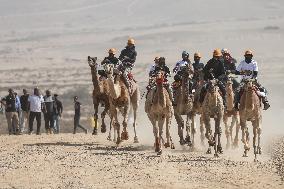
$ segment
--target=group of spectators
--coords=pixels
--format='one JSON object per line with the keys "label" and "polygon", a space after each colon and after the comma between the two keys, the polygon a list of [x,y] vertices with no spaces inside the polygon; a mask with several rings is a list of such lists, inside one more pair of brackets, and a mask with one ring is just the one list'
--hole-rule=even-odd
{"label": "group of spectators", "polygon": [[[23,89],[23,95],[19,96],[13,89],[9,89],[8,92],[9,94],[5,97],[1,99],[1,107],[4,106],[5,108],[5,113],[7,121],[9,135],[19,135],[23,134],[27,131],[28,135],[33,133],[33,123],[36,118],[37,125],[36,134],[39,136],[41,127],[41,118],[42,112],[44,116],[45,126],[46,133],[49,134],[56,133],[56,134],[60,133],[60,119],[63,111],[63,107],[62,103],[58,98],[58,94],[51,95],[51,90],[46,90],[45,96],[42,96],[38,88],[35,88],[32,95],[29,94],[26,89]],[[25,126],[28,125],[28,128]]]}

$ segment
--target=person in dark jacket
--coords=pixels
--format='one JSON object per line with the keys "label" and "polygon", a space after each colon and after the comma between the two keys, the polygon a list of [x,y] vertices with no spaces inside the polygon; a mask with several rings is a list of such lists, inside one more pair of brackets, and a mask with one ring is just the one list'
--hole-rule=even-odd
{"label": "person in dark jacket", "polygon": [[27,125],[24,123],[28,123],[26,124],[29,125],[29,104],[28,106],[29,102],[28,101],[29,95],[26,89],[23,89],[23,94],[20,98],[22,113],[21,119],[20,122],[20,132],[23,133],[25,129],[25,125]]}
{"label": "person in dark jacket", "polygon": [[58,99],[58,94],[54,94],[54,100],[57,110],[54,115],[54,130],[56,134],[59,134],[60,132],[60,119],[62,115],[63,111],[63,106],[61,101],[59,100]]}
{"label": "person in dark jacket", "polygon": [[192,65],[194,70],[193,79],[193,87],[191,88],[196,89],[197,82],[204,79],[203,76],[203,72],[204,64],[200,62],[201,56],[201,54],[197,52],[194,55],[194,63]]}
{"label": "person in dark jacket", "polygon": [[[223,103],[226,110],[226,92],[225,87],[221,80],[225,75],[225,72],[223,64],[219,59],[222,55],[221,50],[217,49],[215,49],[213,53],[213,58],[208,61],[203,70],[204,74],[204,80],[207,81],[214,79],[218,79],[218,86],[221,92],[221,95],[223,99]],[[207,84],[205,84],[205,85],[202,89],[200,95],[200,103],[203,103],[207,89]]]}
{"label": "person in dark jacket", "polygon": [[45,110],[44,115],[45,125],[46,133],[48,134],[52,134],[54,130],[54,115],[56,114],[57,110],[57,108],[53,97],[52,96],[50,91],[48,90],[46,90],[46,95],[42,98],[44,98]]}
{"label": "person in dark jacket", "polygon": [[77,128],[77,127],[81,128],[87,135],[87,131],[88,132],[86,128],[83,127],[80,123],[81,108],[81,104],[78,100],[78,96],[74,96],[74,107],[75,111],[74,118],[74,129],[73,134],[76,134]]}
{"label": "person in dark jacket", "polygon": [[[232,57],[227,49],[222,49],[222,53],[224,61],[223,64],[224,62],[224,67],[226,74],[230,74],[231,73],[235,74],[236,72],[236,63],[237,63],[236,59]],[[239,82],[234,78],[232,78],[233,84],[233,89],[236,90],[239,86]]]}
{"label": "person in dark jacket", "polygon": [[[112,48],[110,50],[109,48],[108,54],[109,52],[109,56],[104,58],[104,59],[101,63],[101,65],[111,64],[115,66],[113,67],[117,67],[120,63],[120,60],[119,59],[115,57],[116,51],[116,49]],[[107,74],[106,74],[105,70],[100,70],[99,69],[98,74],[101,76],[105,78],[107,78]]]}
{"label": "person in dark jacket", "polygon": [[[8,129],[9,135],[14,134],[19,134],[19,120],[18,113],[16,107],[16,97],[14,92],[13,89],[9,89],[8,92],[9,93],[5,98],[1,100],[1,103],[4,104],[5,108],[6,116],[8,127]],[[13,125],[15,126],[13,129]]]}
{"label": "person in dark jacket", "polygon": [[133,76],[131,72],[132,69],[136,60],[137,54],[136,50],[135,49],[135,43],[134,39],[130,38],[129,40],[128,38],[127,46],[121,52],[120,57],[119,55],[119,60],[122,62],[118,68],[122,73],[123,78],[127,88],[130,94],[132,93],[132,88],[130,80],[133,79]]}

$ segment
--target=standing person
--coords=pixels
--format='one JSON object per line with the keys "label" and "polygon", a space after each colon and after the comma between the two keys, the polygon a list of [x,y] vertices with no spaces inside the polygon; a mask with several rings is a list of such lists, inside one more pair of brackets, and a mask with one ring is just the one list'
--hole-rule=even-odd
{"label": "standing person", "polygon": [[45,127],[47,135],[48,134],[52,134],[54,129],[54,115],[56,114],[57,110],[56,105],[54,99],[51,94],[51,92],[50,90],[46,90],[46,95],[42,98],[44,98],[45,111],[46,110],[44,113]]}
{"label": "standing person", "polygon": [[[1,100],[1,102],[5,107],[6,116],[8,127],[8,129],[9,135],[14,134],[18,134],[19,132],[19,120],[18,113],[16,107],[16,97],[14,92],[13,89],[9,89],[8,91],[9,93],[5,98]],[[14,126],[15,128],[12,127]]]}
{"label": "standing person", "polygon": [[[18,95],[15,91],[14,93],[15,97],[15,104],[17,114],[18,112],[18,116],[19,122],[18,120],[19,127],[19,131],[16,133],[21,134],[22,134],[20,130],[20,122],[22,115],[21,105],[19,96]],[[13,119],[12,124],[14,126],[12,126],[14,130],[14,134],[16,131],[17,126],[17,122],[14,120]]]}
{"label": "standing person", "polygon": [[54,115],[54,127],[55,133],[59,134],[60,130],[60,119],[62,115],[63,111],[63,106],[61,101],[59,100],[58,99],[58,94],[54,94],[54,99],[56,106],[57,110]]}
{"label": "standing person", "polygon": [[73,134],[76,134],[77,127],[82,128],[80,129],[85,130],[83,131],[87,134],[88,131],[81,125],[80,124],[80,114],[81,104],[78,100],[78,96],[74,96],[74,107],[75,111],[74,118],[74,130]]}
{"label": "standing person", "polygon": [[40,93],[38,88],[35,88],[34,90],[34,94],[29,96],[28,99],[30,112],[29,117],[29,134],[32,134],[33,132],[33,123],[35,118],[36,118],[37,124],[37,130],[36,134],[39,135],[40,135],[41,119],[41,114],[42,110],[45,111],[44,108],[44,100],[42,96]]}
{"label": "standing person", "polygon": [[25,130],[25,122],[26,122],[28,126],[29,124],[29,110],[28,103],[29,103],[28,101],[29,95],[26,89],[23,89],[23,94],[20,98],[21,107],[22,113],[20,121],[20,131],[22,134]]}

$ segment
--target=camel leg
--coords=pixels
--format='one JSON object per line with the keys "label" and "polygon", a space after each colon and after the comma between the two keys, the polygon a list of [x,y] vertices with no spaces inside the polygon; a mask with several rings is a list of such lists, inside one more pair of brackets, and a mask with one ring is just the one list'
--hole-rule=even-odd
{"label": "camel leg", "polygon": [[192,140],[192,144],[194,147],[194,143],[195,139],[194,140],[196,132],[195,122],[195,118],[194,114],[191,114],[190,119],[191,117],[191,132]]}
{"label": "camel leg", "polygon": [[239,134],[240,126],[238,113],[235,117],[236,122],[235,126],[236,124],[236,131],[234,141],[234,145],[233,145],[236,149],[238,147],[239,139]]}
{"label": "camel leg", "polygon": [[260,154],[262,154],[260,143],[261,132],[261,128],[258,123],[257,136],[258,134],[258,144],[257,148],[258,150],[258,154],[262,155]]}
{"label": "camel leg", "polygon": [[121,134],[121,139],[123,140],[127,140],[129,139],[129,135],[127,129],[127,123],[129,111],[129,106],[125,106],[123,112],[123,130]]}
{"label": "camel leg", "polygon": [[134,143],[139,143],[136,131],[136,126],[137,112],[138,106],[135,104],[132,105],[133,109],[133,116],[134,120],[133,124],[134,132]]}
{"label": "camel leg", "polygon": [[242,120],[240,120],[241,127],[242,131],[242,141],[244,145],[244,152],[243,157],[248,157],[247,153],[249,150],[250,149],[248,144],[249,140],[248,142],[249,137],[248,134],[248,129],[246,123],[246,121]]}
{"label": "camel leg", "polygon": [[171,149],[175,149],[174,142],[173,144],[172,138],[170,134],[170,128],[171,116],[167,116],[166,119],[166,134],[167,140],[170,145]]}
{"label": "camel leg", "polygon": [[200,138],[202,146],[206,145],[205,144],[204,139],[205,141],[205,137],[204,130],[205,130],[204,125],[203,116],[201,113],[200,118]]}
{"label": "camel leg", "polygon": [[162,153],[162,144],[161,146],[162,141],[160,140],[162,140],[163,132],[163,126],[165,122],[165,115],[161,115],[163,116],[159,116],[158,119],[159,136],[158,139],[159,137],[159,150],[157,154],[157,155],[161,155]]}
{"label": "camel leg", "polygon": [[215,122],[215,126],[216,130],[215,130],[217,133],[217,139],[215,139],[215,146],[217,142],[216,140],[218,140],[217,151],[218,153],[222,154],[223,152],[221,142],[221,136],[222,132],[221,123],[222,117],[218,118],[217,118]]}
{"label": "camel leg", "polygon": [[97,131],[98,117],[98,103],[94,102],[94,108],[95,112],[94,115],[94,119],[95,125],[93,130],[92,135],[97,135]]}
{"label": "camel leg", "polygon": [[206,131],[205,136],[208,140],[209,147],[208,148],[207,152],[205,153],[210,154],[211,154],[211,146],[214,146],[214,142],[213,140],[211,128],[210,122],[210,118],[209,116],[205,116],[204,114],[204,120],[203,118],[204,122]]}
{"label": "camel leg", "polygon": [[105,117],[106,113],[105,109],[107,108],[105,108],[103,112],[101,114],[102,123],[101,128],[101,133],[105,133],[106,131]]}
{"label": "camel leg", "polygon": [[187,115],[186,120],[186,136],[185,140],[188,145],[188,146],[192,146],[191,136],[190,123],[189,124],[190,117],[191,116]]}
{"label": "camel leg", "polygon": [[181,116],[175,113],[174,114],[178,127],[178,133],[180,140],[180,145],[184,145],[185,143],[185,141],[183,135],[183,131],[184,125],[183,120]]}
{"label": "camel leg", "polygon": [[228,123],[228,115],[225,114],[223,118],[224,126],[225,124],[225,129],[226,141],[227,141],[226,145],[226,149],[229,149],[230,147],[230,133]]}
{"label": "camel leg", "polygon": [[158,120],[154,118],[157,116],[149,115],[148,116],[152,124],[153,128],[153,132],[155,140],[154,146],[155,148],[155,152],[159,152],[159,148],[160,144],[159,143],[158,130],[157,121],[155,120]]}
{"label": "camel leg", "polygon": [[112,116],[110,116],[110,120],[109,131],[109,136],[108,134],[107,140],[111,141],[111,136],[112,128],[113,120]]}

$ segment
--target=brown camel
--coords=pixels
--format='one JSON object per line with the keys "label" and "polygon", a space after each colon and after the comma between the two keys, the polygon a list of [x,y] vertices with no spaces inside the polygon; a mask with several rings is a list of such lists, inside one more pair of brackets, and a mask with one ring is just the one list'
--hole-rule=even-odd
{"label": "brown camel", "polygon": [[[221,140],[221,121],[223,117],[224,111],[223,99],[222,98],[219,91],[219,87],[217,85],[218,80],[214,79],[210,81],[209,81],[206,95],[202,105],[204,120],[206,131],[205,135],[208,140],[209,147],[207,153],[210,154],[211,152],[211,146],[214,146],[215,153],[214,156],[217,157],[219,156],[218,153],[222,153]],[[215,122],[215,128],[214,135],[212,135],[212,132],[210,122],[210,118],[213,118]]]}
{"label": "brown camel", "polygon": [[[189,80],[191,75],[190,70],[188,66],[184,66],[181,71],[182,77],[181,85],[176,89],[175,96],[175,100],[176,106],[174,106],[174,114],[176,121],[178,125],[178,133],[180,140],[180,144],[183,145],[187,143],[189,146],[193,146],[194,142],[194,135],[196,131],[194,120],[193,101],[193,95],[190,95],[189,90]],[[184,122],[182,115],[186,115],[186,135],[185,140],[183,136]]]}
{"label": "brown camel", "polygon": [[[234,148],[237,147],[238,147],[238,136],[240,128],[239,119],[239,113],[234,107],[234,100],[235,96],[233,86],[233,82],[232,80],[233,76],[229,75],[226,77],[228,78],[226,82],[226,88],[225,86],[227,96],[226,97],[227,108],[224,112],[223,123],[224,121],[225,128],[225,132],[227,140],[226,148],[229,149],[232,142]],[[232,135],[234,126],[236,126],[236,133],[234,138],[234,140]],[[229,128],[228,122],[228,118],[230,117],[232,118],[230,127]]]}
{"label": "brown camel", "polygon": [[194,103],[193,107],[194,111],[194,117],[198,117],[196,116],[199,115],[200,131],[200,140],[202,145],[204,146],[205,144],[204,142],[205,138],[205,130],[203,117],[202,110],[202,105],[199,100],[202,87],[204,86],[203,73],[203,71],[201,70],[199,71],[198,72],[198,78],[196,78],[197,80],[195,84],[194,99]]}
{"label": "brown camel", "polygon": [[[242,141],[244,144],[244,153],[243,157],[248,157],[247,153],[250,149],[249,144],[249,134],[247,125],[247,121],[248,121],[252,122],[253,130],[253,145],[254,149],[255,161],[257,160],[257,154],[261,154],[260,140],[261,130],[262,113],[261,106],[261,102],[256,92],[258,88],[252,83],[256,80],[252,79],[248,79],[244,81],[245,84],[243,89],[244,89],[240,102],[240,123],[242,131]],[[256,138],[257,140],[257,147],[256,144]]]}
{"label": "brown camel", "polygon": [[[131,84],[132,88],[132,92],[130,95],[124,81],[123,77],[121,73],[117,73],[119,71],[113,67],[114,66],[109,64],[105,66],[105,71],[106,69],[108,80],[107,78],[110,94],[109,93],[110,107],[110,113],[112,118],[113,116],[113,120],[114,132],[117,133],[117,139],[115,135],[116,140],[116,144],[120,144],[122,140],[128,140],[129,137],[127,129],[127,124],[130,108],[130,106],[132,106],[133,112],[133,116],[134,120],[133,124],[134,132],[134,143],[139,143],[138,138],[136,132],[137,116],[137,112],[139,104],[140,94],[138,86],[132,79]],[[119,112],[120,112],[123,118],[123,123],[122,121],[123,129],[121,136],[120,133],[120,126],[118,118]],[[114,71],[118,74],[113,75]]]}
{"label": "brown camel", "polygon": [[104,133],[106,132],[105,116],[108,112],[110,107],[108,94],[109,92],[109,88],[106,79],[104,79],[100,80],[97,71],[97,57],[88,57],[88,63],[91,69],[92,79],[94,89],[93,90],[93,98],[94,112],[95,110],[94,115],[95,126],[93,131],[93,135],[97,135],[97,131],[98,109],[99,105],[102,104],[104,105],[104,109],[102,113],[101,112],[102,123],[101,128],[101,132]]}
{"label": "brown camel", "polygon": [[173,150],[175,148],[170,135],[170,123],[172,116],[172,105],[169,94],[168,94],[167,90],[163,87],[164,77],[164,72],[162,71],[158,71],[156,75],[156,88],[151,89],[151,90],[147,95],[145,103],[145,113],[146,111],[148,117],[151,122],[152,123],[155,140],[154,147],[155,145],[155,151],[159,155],[163,154],[162,153],[162,145],[160,144],[164,143],[163,136],[164,123],[166,122],[166,136],[167,142],[163,145],[166,147],[170,147],[170,145]]}

